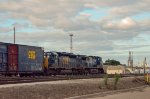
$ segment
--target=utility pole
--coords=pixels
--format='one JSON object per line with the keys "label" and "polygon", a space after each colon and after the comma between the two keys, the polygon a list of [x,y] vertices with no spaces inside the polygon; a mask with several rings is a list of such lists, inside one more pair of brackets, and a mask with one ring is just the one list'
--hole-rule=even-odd
{"label": "utility pole", "polygon": [[146,72],[146,66],[144,65],[147,65],[146,56],[143,62],[144,68],[144,75]]}
{"label": "utility pole", "polygon": [[131,51],[129,51],[129,55],[128,62],[128,67],[131,67],[131,59],[132,59],[131,55]]}
{"label": "utility pole", "polygon": [[133,60],[133,51],[132,53],[132,60],[131,58],[132,66],[131,64],[132,68],[132,72],[133,70],[133,65],[134,67]]}
{"label": "utility pole", "polygon": [[72,40],[73,34],[69,34],[70,38],[70,53],[73,53],[73,47]]}
{"label": "utility pole", "polygon": [[14,45],[15,43],[15,38],[16,40],[15,35],[15,25],[14,28]]}

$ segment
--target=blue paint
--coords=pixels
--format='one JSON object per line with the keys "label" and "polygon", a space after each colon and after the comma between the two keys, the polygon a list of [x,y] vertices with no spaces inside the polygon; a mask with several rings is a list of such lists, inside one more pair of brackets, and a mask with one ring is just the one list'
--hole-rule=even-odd
{"label": "blue paint", "polygon": [[82,13],[86,13],[91,15],[90,18],[92,20],[97,20],[109,14],[107,13],[109,9],[110,8],[100,8],[98,9],[87,9],[81,12]]}
{"label": "blue paint", "polygon": [[149,19],[150,17],[150,13],[146,12],[138,14],[132,16],[132,18],[136,20],[140,20]]}
{"label": "blue paint", "polygon": [[[19,46],[19,72],[26,72],[24,71],[29,72],[35,72],[42,71],[43,69],[43,53],[42,55],[43,51],[41,47],[26,46],[20,45]],[[36,52],[34,53],[28,54],[31,52]]]}
{"label": "blue paint", "polygon": [[6,71],[7,63],[7,43],[0,43],[0,72],[1,72],[4,71],[2,72]]}

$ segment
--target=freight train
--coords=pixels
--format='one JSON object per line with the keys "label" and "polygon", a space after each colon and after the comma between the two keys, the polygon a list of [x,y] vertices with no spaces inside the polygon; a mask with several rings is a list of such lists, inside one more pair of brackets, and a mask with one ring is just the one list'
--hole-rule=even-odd
{"label": "freight train", "polygon": [[78,75],[98,73],[98,74],[103,73],[104,73],[103,69],[103,65],[102,58],[97,56],[96,56],[76,55],[76,54],[64,52],[51,52],[53,51],[48,52],[44,52],[44,49],[41,47],[32,46],[17,44],[6,43],[0,42],[0,74],[7,75],[18,75],[22,76],[41,75],[56,75],[69,74]]}

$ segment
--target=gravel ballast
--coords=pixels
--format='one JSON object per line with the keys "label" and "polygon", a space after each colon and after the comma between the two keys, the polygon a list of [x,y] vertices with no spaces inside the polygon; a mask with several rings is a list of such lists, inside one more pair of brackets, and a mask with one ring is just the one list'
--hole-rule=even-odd
{"label": "gravel ballast", "polygon": [[[0,85],[0,99],[64,99],[64,98],[76,96],[89,94],[96,93],[113,90],[114,78],[108,79],[108,84],[107,88],[104,84],[104,80],[102,78],[100,79],[89,79],[75,80],[57,81],[48,82],[40,83],[25,84],[9,85]],[[130,77],[126,78],[121,78],[118,83],[117,86],[117,90],[121,89],[125,89],[137,87],[145,85],[143,78],[141,77],[139,78]]]}

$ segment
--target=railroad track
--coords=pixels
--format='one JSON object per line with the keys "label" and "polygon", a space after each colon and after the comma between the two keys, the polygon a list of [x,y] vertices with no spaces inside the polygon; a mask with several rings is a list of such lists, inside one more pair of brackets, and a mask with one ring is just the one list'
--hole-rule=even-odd
{"label": "railroad track", "polygon": [[[9,84],[25,83],[37,82],[52,81],[64,80],[79,79],[85,79],[98,78],[102,78],[106,75],[104,74],[99,75],[95,74],[96,75],[65,75],[49,76],[43,76],[27,77],[19,77],[13,76],[15,77],[10,77],[0,76],[0,85]],[[123,74],[125,75],[121,75],[121,77],[130,77],[143,76],[143,74]],[[112,78],[115,76],[113,75],[108,75],[108,78]]]}

